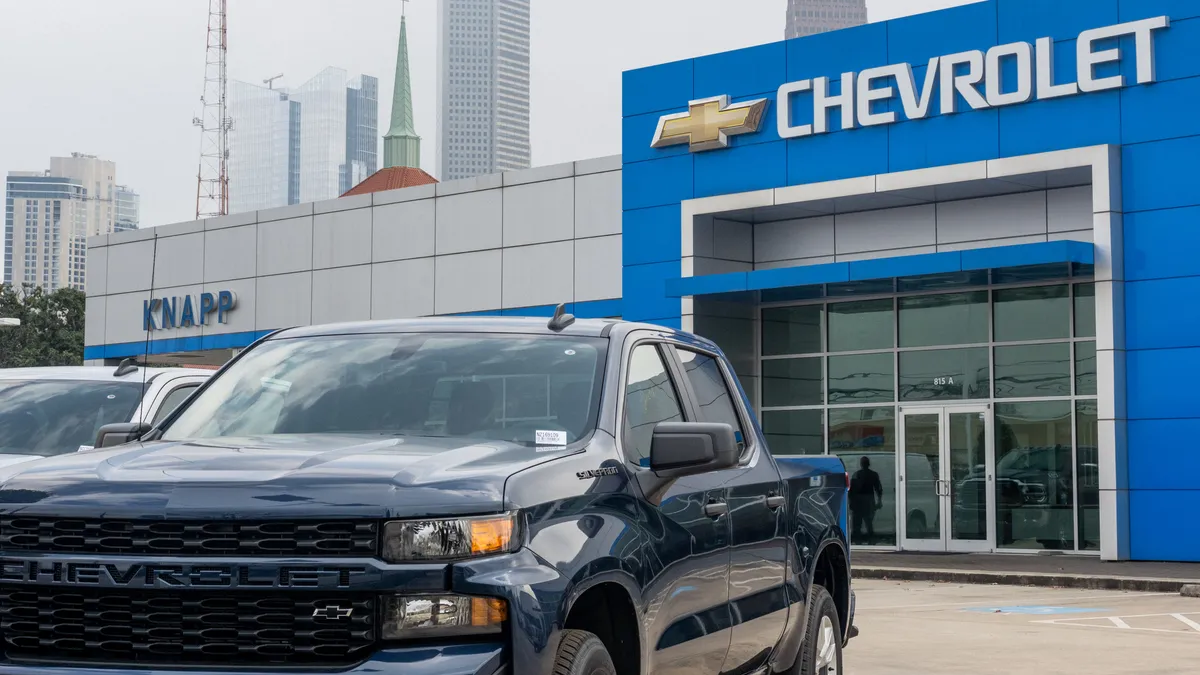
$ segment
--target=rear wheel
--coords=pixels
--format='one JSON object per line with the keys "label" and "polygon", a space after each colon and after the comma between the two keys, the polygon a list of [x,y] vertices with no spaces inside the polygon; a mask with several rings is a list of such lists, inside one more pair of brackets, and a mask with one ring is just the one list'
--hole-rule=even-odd
{"label": "rear wheel", "polygon": [[565,630],[562,635],[552,675],[617,675],[612,659],[602,641],[592,633],[580,630]]}
{"label": "rear wheel", "polygon": [[828,590],[821,586],[814,585],[808,610],[809,615],[807,631],[800,658],[800,675],[842,675],[842,638],[840,624],[835,603]]}

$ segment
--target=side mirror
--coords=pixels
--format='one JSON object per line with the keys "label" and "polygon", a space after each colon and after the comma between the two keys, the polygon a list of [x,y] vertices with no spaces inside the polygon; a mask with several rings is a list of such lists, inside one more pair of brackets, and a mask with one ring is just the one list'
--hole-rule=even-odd
{"label": "side mirror", "polygon": [[137,440],[152,429],[151,424],[142,423],[120,423],[105,425],[98,429],[93,448],[101,448],[117,446]]}
{"label": "side mirror", "polygon": [[725,423],[666,422],[657,424],[652,435],[650,458],[650,470],[638,472],[638,480],[648,500],[657,504],[666,490],[677,478],[726,469],[737,465],[740,455],[740,450],[733,427]]}

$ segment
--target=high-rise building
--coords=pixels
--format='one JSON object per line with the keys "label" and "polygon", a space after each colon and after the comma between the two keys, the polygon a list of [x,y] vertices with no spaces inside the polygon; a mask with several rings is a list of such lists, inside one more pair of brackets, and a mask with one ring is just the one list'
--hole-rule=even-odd
{"label": "high-rise building", "polygon": [[229,115],[233,122],[229,135],[229,187],[230,213],[237,213],[272,208],[298,202],[298,172],[293,177],[293,170],[299,167],[299,127],[300,105],[290,99],[288,92],[232,79],[228,86]]}
{"label": "high-rise building", "polygon": [[324,70],[292,92],[290,97],[300,105],[299,136],[299,202],[307,202],[336,198],[378,168],[378,82],[376,78],[364,75],[349,79],[345,70],[330,67]]}
{"label": "high-rise building", "polygon": [[86,276],[86,241],[89,234],[89,217],[94,211],[94,200],[89,200],[82,179],[51,175],[51,171],[36,172],[9,172],[6,180],[5,211],[4,283],[20,286],[26,284],[40,287],[51,292],[67,286],[85,291]]}
{"label": "high-rise building", "polygon": [[531,162],[530,137],[530,0],[440,0],[439,13],[440,52],[438,61],[439,147],[437,155],[437,170],[442,181],[500,171],[528,168]]}
{"label": "high-rise building", "polygon": [[[114,162],[79,153],[72,153],[71,157],[51,157],[49,171],[14,171],[7,175],[5,187],[4,283],[39,285],[50,292],[68,286],[85,291],[86,275],[86,243],[89,236],[106,235],[116,231],[119,214],[119,189],[115,182],[116,166]],[[137,195],[129,190],[136,210]]]}
{"label": "high-rise building", "polygon": [[118,232],[138,229],[140,222],[140,195],[134,189],[127,186],[118,185],[115,192],[116,204],[116,215],[114,227],[114,231]]}
{"label": "high-rise building", "polygon": [[867,20],[866,0],[788,0],[787,15],[786,38],[790,39],[865,24]]}

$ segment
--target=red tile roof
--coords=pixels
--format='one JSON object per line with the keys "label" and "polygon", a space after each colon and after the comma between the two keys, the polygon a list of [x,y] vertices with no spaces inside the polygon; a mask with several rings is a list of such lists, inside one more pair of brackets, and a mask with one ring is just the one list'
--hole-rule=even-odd
{"label": "red tile roof", "polygon": [[342,196],[345,197],[429,184],[438,183],[436,179],[422,169],[407,167],[390,167],[378,171],[365,179]]}

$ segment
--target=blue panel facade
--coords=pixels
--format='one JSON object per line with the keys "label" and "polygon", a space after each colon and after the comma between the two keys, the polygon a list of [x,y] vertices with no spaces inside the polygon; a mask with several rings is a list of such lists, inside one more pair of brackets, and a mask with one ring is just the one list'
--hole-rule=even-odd
{"label": "blue panel facade", "polygon": [[[1124,225],[1127,404],[1129,423],[1129,554],[1135,559],[1200,560],[1200,539],[1177,536],[1165,514],[1200,510],[1200,454],[1188,445],[1200,425],[1200,402],[1185,384],[1200,378],[1200,322],[1179,304],[1200,291],[1200,184],[1195,171],[1200,146],[1200,1],[1182,0],[990,0],[947,10],[628,72],[624,80],[624,318],[680,325],[682,291],[710,286],[754,288],[812,276],[814,271],[777,270],[681,284],[680,205],[681,200],[1099,145],[1121,146]],[[1162,16],[1170,17],[1171,27],[1154,32],[1156,82],[1139,86],[1133,36],[1103,40],[1096,49],[1120,48],[1121,61],[1097,66],[1095,77],[1124,76],[1124,88],[972,111],[956,93],[959,112],[942,115],[940,85],[934,88],[928,118],[907,121],[898,94],[872,108],[898,112],[895,124],[843,130],[836,110],[829,115],[831,133],[782,140],[777,129],[778,89],[784,83],[826,76],[837,94],[841,74],[891,64],[910,63],[919,95],[930,58],[1046,37],[1054,40],[1054,83],[1076,82],[1076,41],[1081,31]],[[686,144],[655,150],[649,146],[660,115],[684,112],[690,99],[728,94],[733,101],[768,98],[768,116],[760,132],[731,137],[727,149],[690,153]],[[813,92],[793,94],[790,125],[811,124]],[[1015,67],[1003,62],[1009,85]]]}

